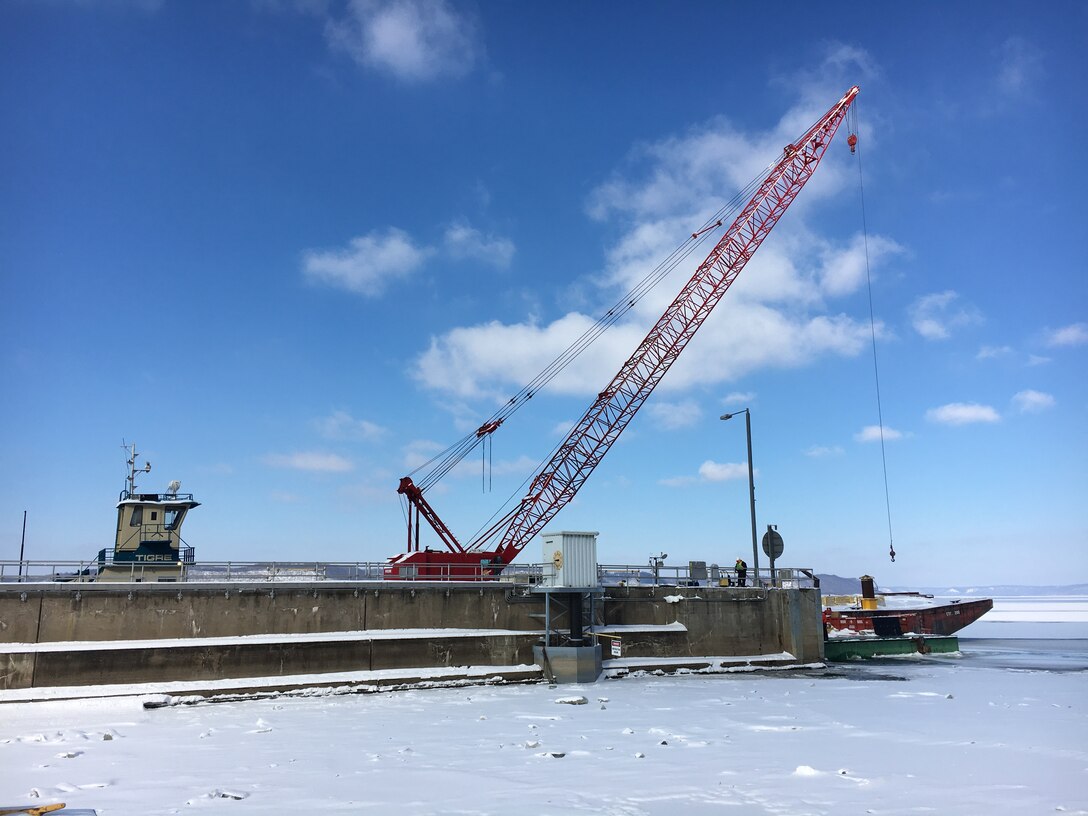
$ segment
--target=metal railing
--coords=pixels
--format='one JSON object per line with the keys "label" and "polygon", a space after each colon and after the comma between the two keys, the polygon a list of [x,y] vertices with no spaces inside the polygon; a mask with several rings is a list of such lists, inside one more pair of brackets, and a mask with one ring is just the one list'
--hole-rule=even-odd
{"label": "metal railing", "polygon": [[598,573],[603,585],[662,586],[692,586],[726,588],[755,587],[810,588],[820,586],[814,570],[809,568],[776,568],[773,573],[770,568],[753,569],[748,567],[743,585],[734,568],[697,568],[693,570],[690,565],[673,565],[662,564],[646,566],[614,565],[599,565]]}
{"label": "metal railing", "polygon": [[[478,573],[465,574],[465,564],[429,564],[425,575],[401,568],[399,575],[391,575],[389,562],[250,561],[195,562],[183,557],[181,564],[124,562],[97,559],[82,561],[0,561],[0,583],[36,583],[91,582],[99,580],[99,569],[112,580],[157,581],[169,569],[177,571],[166,580],[194,583],[238,582],[245,583],[404,581],[417,582],[459,582],[472,581],[520,584],[539,584],[552,572],[552,564],[509,564],[499,572],[482,566]],[[733,569],[692,570],[690,566],[661,564],[655,567],[640,565],[598,565],[598,578],[604,586],[693,586],[718,589],[739,587]],[[819,586],[812,569],[778,567],[773,581],[770,569],[754,570],[749,568],[746,586],[801,588]]]}

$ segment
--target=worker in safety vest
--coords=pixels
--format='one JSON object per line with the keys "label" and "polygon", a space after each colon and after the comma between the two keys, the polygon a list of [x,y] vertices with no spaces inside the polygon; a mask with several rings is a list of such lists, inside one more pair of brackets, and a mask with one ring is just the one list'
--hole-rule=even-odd
{"label": "worker in safety vest", "polygon": [[735,569],[738,586],[746,586],[747,563],[741,558],[737,558],[735,565]]}

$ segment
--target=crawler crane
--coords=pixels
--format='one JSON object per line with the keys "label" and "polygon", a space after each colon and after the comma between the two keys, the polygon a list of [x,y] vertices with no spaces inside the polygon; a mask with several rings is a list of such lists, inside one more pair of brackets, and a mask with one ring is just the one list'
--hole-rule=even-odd
{"label": "crawler crane", "polygon": [[[855,85],[794,143],[789,143],[742,210],[621,369],[600,393],[552,456],[534,475],[530,488],[512,510],[466,544],[457,539],[424,496],[424,489],[409,476],[402,478],[397,491],[408,501],[408,552],[391,558],[385,570],[388,577],[422,577],[477,578],[499,572],[569,503],[715,307],[814,172],[860,89]],[[442,461],[444,473],[467,452],[493,434],[510,413],[502,409],[465,439],[456,458]],[[422,520],[427,522],[448,552],[419,548]],[[691,236],[695,240],[709,230],[721,225],[720,221]],[[521,400],[531,398],[532,390],[522,392]],[[852,152],[857,138],[851,133]]]}

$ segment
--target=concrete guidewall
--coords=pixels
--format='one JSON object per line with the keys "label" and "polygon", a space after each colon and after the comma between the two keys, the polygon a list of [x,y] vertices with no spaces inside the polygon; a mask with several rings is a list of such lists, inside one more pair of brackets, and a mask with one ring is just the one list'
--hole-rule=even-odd
{"label": "concrete guidewall", "polygon": [[493,584],[469,587],[424,585],[405,587],[386,584],[310,584],[302,585],[233,584],[201,585],[106,584],[52,587],[26,585],[18,589],[0,588],[0,643],[114,640],[233,636],[263,634],[304,634],[396,628],[500,628],[526,630],[541,628],[541,624],[527,617],[528,607],[506,603],[507,587]]}
{"label": "concrete guidewall", "polygon": [[[818,662],[823,660],[823,637],[819,591],[814,589],[780,589],[732,588],[727,590],[665,587],[610,587],[604,607],[605,625],[666,625],[677,621],[686,627],[687,633],[633,633],[622,636],[625,656],[684,657],[753,655],[789,652],[801,663]],[[669,602],[665,598],[681,597],[685,600]]]}
{"label": "concrete guidewall", "polygon": [[[115,650],[108,648],[36,652],[7,649],[0,657],[0,689],[39,686],[215,679],[397,668],[532,664],[532,647],[543,629],[544,597],[504,584],[308,583],[304,584],[28,585],[0,588],[0,644],[143,640],[381,631],[392,629],[499,629],[527,633],[523,636],[420,637],[399,639],[239,644]],[[819,590],[697,587],[608,587],[605,598],[595,601],[599,624],[650,627],[681,623],[686,630],[623,633],[624,656],[669,657],[792,654],[799,664],[823,660]],[[553,604],[553,629],[562,629],[566,619]]]}

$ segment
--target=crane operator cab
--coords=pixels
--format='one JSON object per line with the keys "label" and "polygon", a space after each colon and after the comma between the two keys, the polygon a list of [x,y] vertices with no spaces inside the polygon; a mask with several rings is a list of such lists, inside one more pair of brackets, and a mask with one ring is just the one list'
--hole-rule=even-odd
{"label": "crane operator cab", "polygon": [[149,582],[182,580],[185,565],[193,563],[195,550],[185,543],[180,533],[188,511],[200,505],[191,495],[179,493],[180,481],[171,481],[166,493],[144,493],[136,491],[135,476],[137,472],[150,472],[149,462],[138,471],[135,467],[136,452],[133,444],[126,489],[121,492],[117,507],[117,526],[114,549],[102,549],[98,555],[98,581]]}

